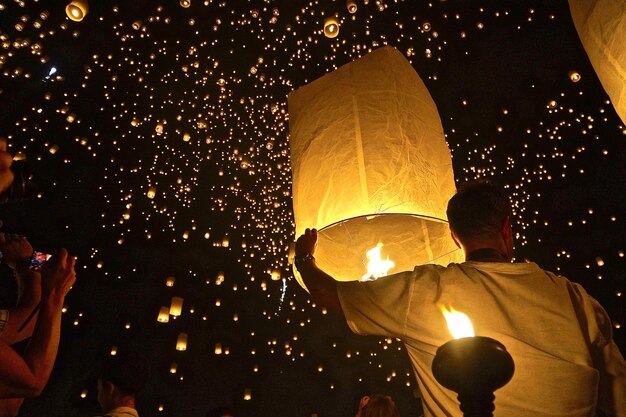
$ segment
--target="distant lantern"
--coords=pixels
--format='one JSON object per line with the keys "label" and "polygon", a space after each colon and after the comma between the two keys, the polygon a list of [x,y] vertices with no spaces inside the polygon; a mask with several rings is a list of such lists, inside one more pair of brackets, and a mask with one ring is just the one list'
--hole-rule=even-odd
{"label": "distant lantern", "polygon": [[222,346],[220,343],[217,343],[216,342],[214,351],[216,355],[221,355],[223,353]]}
{"label": "distant lantern", "polygon": [[88,394],[88,390],[87,389],[83,389],[81,392],[80,397],[84,399],[85,398],[86,398]]}
{"label": "distant lantern", "polygon": [[112,356],[116,356],[117,354],[117,348],[118,347],[114,346],[111,348],[110,355]]}
{"label": "distant lantern", "polygon": [[140,20],[135,20],[137,21],[133,22],[132,27],[134,30],[139,30],[143,26],[143,22]]}
{"label": "distant lantern", "polygon": [[[462,260],[462,255],[451,238],[445,214],[448,200],[455,192],[451,155],[446,143],[437,109],[425,85],[403,55],[393,47],[383,47],[293,92],[288,96],[291,158],[293,178],[293,205],[297,237],[307,228],[318,228],[318,245],[315,255],[318,266],[340,281],[371,279],[390,273],[412,270],[415,265],[433,263],[444,265]],[[374,271],[367,259],[367,253],[384,268],[368,275],[368,271]],[[304,286],[298,271],[294,269],[295,277]]]}
{"label": "distant lantern", "polygon": [[250,389],[245,389],[244,391],[244,395],[243,399],[247,401],[251,400],[252,396],[251,391]]}
{"label": "distant lantern", "polygon": [[166,286],[169,287],[173,287],[175,282],[175,278],[172,276],[168,276],[166,280]]}
{"label": "distant lantern", "polygon": [[192,136],[188,133],[185,133],[183,136],[183,141],[188,142],[190,141],[191,137]]}
{"label": "distant lantern", "polygon": [[281,273],[279,269],[273,269],[270,274],[271,278],[273,281],[277,281],[281,280]]}
{"label": "distant lantern", "polygon": [[357,12],[357,5],[355,1],[353,0],[347,0],[346,5],[348,12],[352,14]]}
{"label": "distant lantern", "polygon": [[173,316],[180,316],[182,312],[182,308],[184,299],[180,297],[172,297],[171,302],[169,314]]}
{"label": "distant lantern", "polygon": [[324,35],[329,38],[334,38],[338,36],[339,30],[339,22],[337,18],[333,16],[326,18],[324,22]]}
{"label": "distant lantern", "polygon": [[158,318],[157,316],[157,321],[161,323],[168,323],[169,321],[169,314],[170,312],[168,307],[166,306],[162,306],[159,311]]}
{"label": "distant lantern", "polygon": [[222,240],[221,245],[223,247],[229,247],[229,241],[230,243],[229,236],[227,235],[225,235]]}
{"label": "distant lantern", "polygon": [[624,51],[626,47],[626,9],[622,0],[569,0],[569,6],[573,21],[583,46],[596,73],[622,122],[626,124],[626,55]]}
{"label": "distant lantern", "polygon": [[89,8],[86,0],[73,0],[66,6],[65,10],[68,17],[71,21],[81,22],[88,12]]}
{"label": "distant lantern", "polygon": [[186,351],[187,347],[187,343],[188,335],[185,333],[180,333],[178,336],[176,346],[176,350],[181,351]]}
{"label": "distant lantern", "polygon": [[163,133],[164,127],[162,123],[157,123],[157,125],[155,127],[155,132],[157,135],[161,135]]}
{"label": "distant lantern", "polygon": [[180,0],[180,3],[181,7],[185,8],[189,8],[191,3],[191,0]]}
{"label": "distant lantern", "polygon": [[175,374],[177,371],[177,363],[173,362],[170,366],[170,370],[168,371],[172,374]]}
{"label": "distant lantern", "polygon": [[579,82],[580,81],[582,77],[581,77],[580,73],[579,73],[575,71],[570,71],[568,75],[569,75],[570,80],[575,83]]}
{"label": "distant lantern", "polygon": [[154,199],[156,195],[156,188],[154,187],[150,187],[147,193],[147,197],[150,199]]}

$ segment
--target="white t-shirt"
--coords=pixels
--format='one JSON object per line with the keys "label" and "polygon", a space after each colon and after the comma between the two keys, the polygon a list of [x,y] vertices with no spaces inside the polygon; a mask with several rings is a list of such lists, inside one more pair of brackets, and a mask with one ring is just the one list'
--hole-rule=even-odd
{"label": "white t-shirt", "polygon": [[515,372],[511,381],[495,393],[495,416],[528,417],[593,417],[597,407],[610,416],[626,417],[626,363],[612,339],[612,326],[609,318],[598,302],[588,295],[580,285],[541,269],[534,263],[469,262],[459,264],[418,266],[413,271],[395,274],[370,282],[338,282],[338,293],[348,325],[356,333],[400,338],[404,342],[419,383],[426,417],[462,416],[455,393],[442,387],[433,377],[431,367],[437,348],[452,339],[438,305],[451,306],[469,316],[477,336],[486,336],[500,341],[514,358]]}

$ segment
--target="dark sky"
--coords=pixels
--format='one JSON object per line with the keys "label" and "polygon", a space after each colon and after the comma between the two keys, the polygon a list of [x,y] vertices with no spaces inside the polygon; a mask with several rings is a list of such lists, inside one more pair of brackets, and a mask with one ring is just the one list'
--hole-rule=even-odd
{"label": "dark sky", "polygon": [[[90,12],[81,23],[66,19],[63,2],[0,1],[0,134],[9,138],[12,153],[22,155],[37,197],[0,205],[3,230],[26,234],[37,249],[49,252],[62,245],[78,256],[78,281],[67,302],[60,353],[51,381],[40,398],[24,402],[22,416],[85,416],[97,414],[95,380],[101,359],[113,349],[141,351],[151,364],[149,384],[139,397],[140,416],[203,416],[212,406],[229,405],[240,416],[352,416],[361,396],[375,391],[394,395],[403,416],[415,415],[419,403],[411,396],[416,385],[400,342],[352,335],[343,321],[311,305],[305,292],[292,279],[286,249],[294,239],[289,160],[287,93],[381,45],[392,45],[407,56],[434,97],[452,153],[456,180],[489,177],[510,190],[515,206],[516,260],[530,259],[581,284],[604,305],[614,322],[615,336],[623,352],[626,345],[622,292],[624,288],[626,131],[592,69],[573,26],[566,1],[357,1],[358,11],[350,15],[344,1],[198,1],[183,9],[177,1],[90,2]],[[156,321],[160,306],[169,306],[172,296],[184,297],[183,314],[165,325]],[[324,17],[335,14],[342,20],[339,36],[331,41],[322,34]],[[183,353],[175,349],[178,334],[188,334],[188,348]],[[571,82],[571,71],[581,74],[580,82]],[[271,280],[272,270],[279,271],[283,280]],[[169,276],[176,278],[172,288],[164,285]]]}

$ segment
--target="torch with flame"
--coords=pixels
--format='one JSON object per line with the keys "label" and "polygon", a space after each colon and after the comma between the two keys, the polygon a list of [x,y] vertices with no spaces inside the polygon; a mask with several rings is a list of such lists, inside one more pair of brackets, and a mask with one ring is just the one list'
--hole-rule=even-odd
{"label": "torch with flame", "polygon": [[508,383],[514,372],[514,363],[512,357],[501,343],[491,338],[474,335],[473,327],[467,315],[454,309],[439,305],[441,311],[446,319],[449,330],[454,339],[441,346],[437,351],[432,364],[432,369],[435,379],[443,386],[458,393],[460,408],[465,417],[493,417],[494,405],[494,391]]}
{"label": "torch with flame", "polygon": [[386,260],[381,260],[381,250],[380,250],[383,245],[382,243],[378,243],[375,247],[367,251],[366,254],[368,260],[367,267],[367,273],[361,277],[360,281],[372,281],[384,276],[388,275],[388,271],[396,265],[392,262],[388,256]]}

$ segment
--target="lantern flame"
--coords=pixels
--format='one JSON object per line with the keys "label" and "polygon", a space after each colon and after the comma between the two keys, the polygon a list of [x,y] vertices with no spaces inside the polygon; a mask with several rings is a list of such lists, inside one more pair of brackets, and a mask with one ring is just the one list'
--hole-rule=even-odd
{"label": "lantern flame", "polygon": [[456,310],[451,305],[449,311],[444,305],[438,305],[447,322],[448,328],[453,337],[456,339],[475,336],[472,324],[467,315]]}
{"label": "lantern flame", "polygon": [[372,281],[384,276],[388,275],[388,271],[396,265],[388,258],[385,260],[381,260],[381,253],[380,249],[383,245],[380,242],[378,245],[371,249],[366,252],[366,255],[368,259],[367,269],[367,273],[361,277],[361,281]]}

